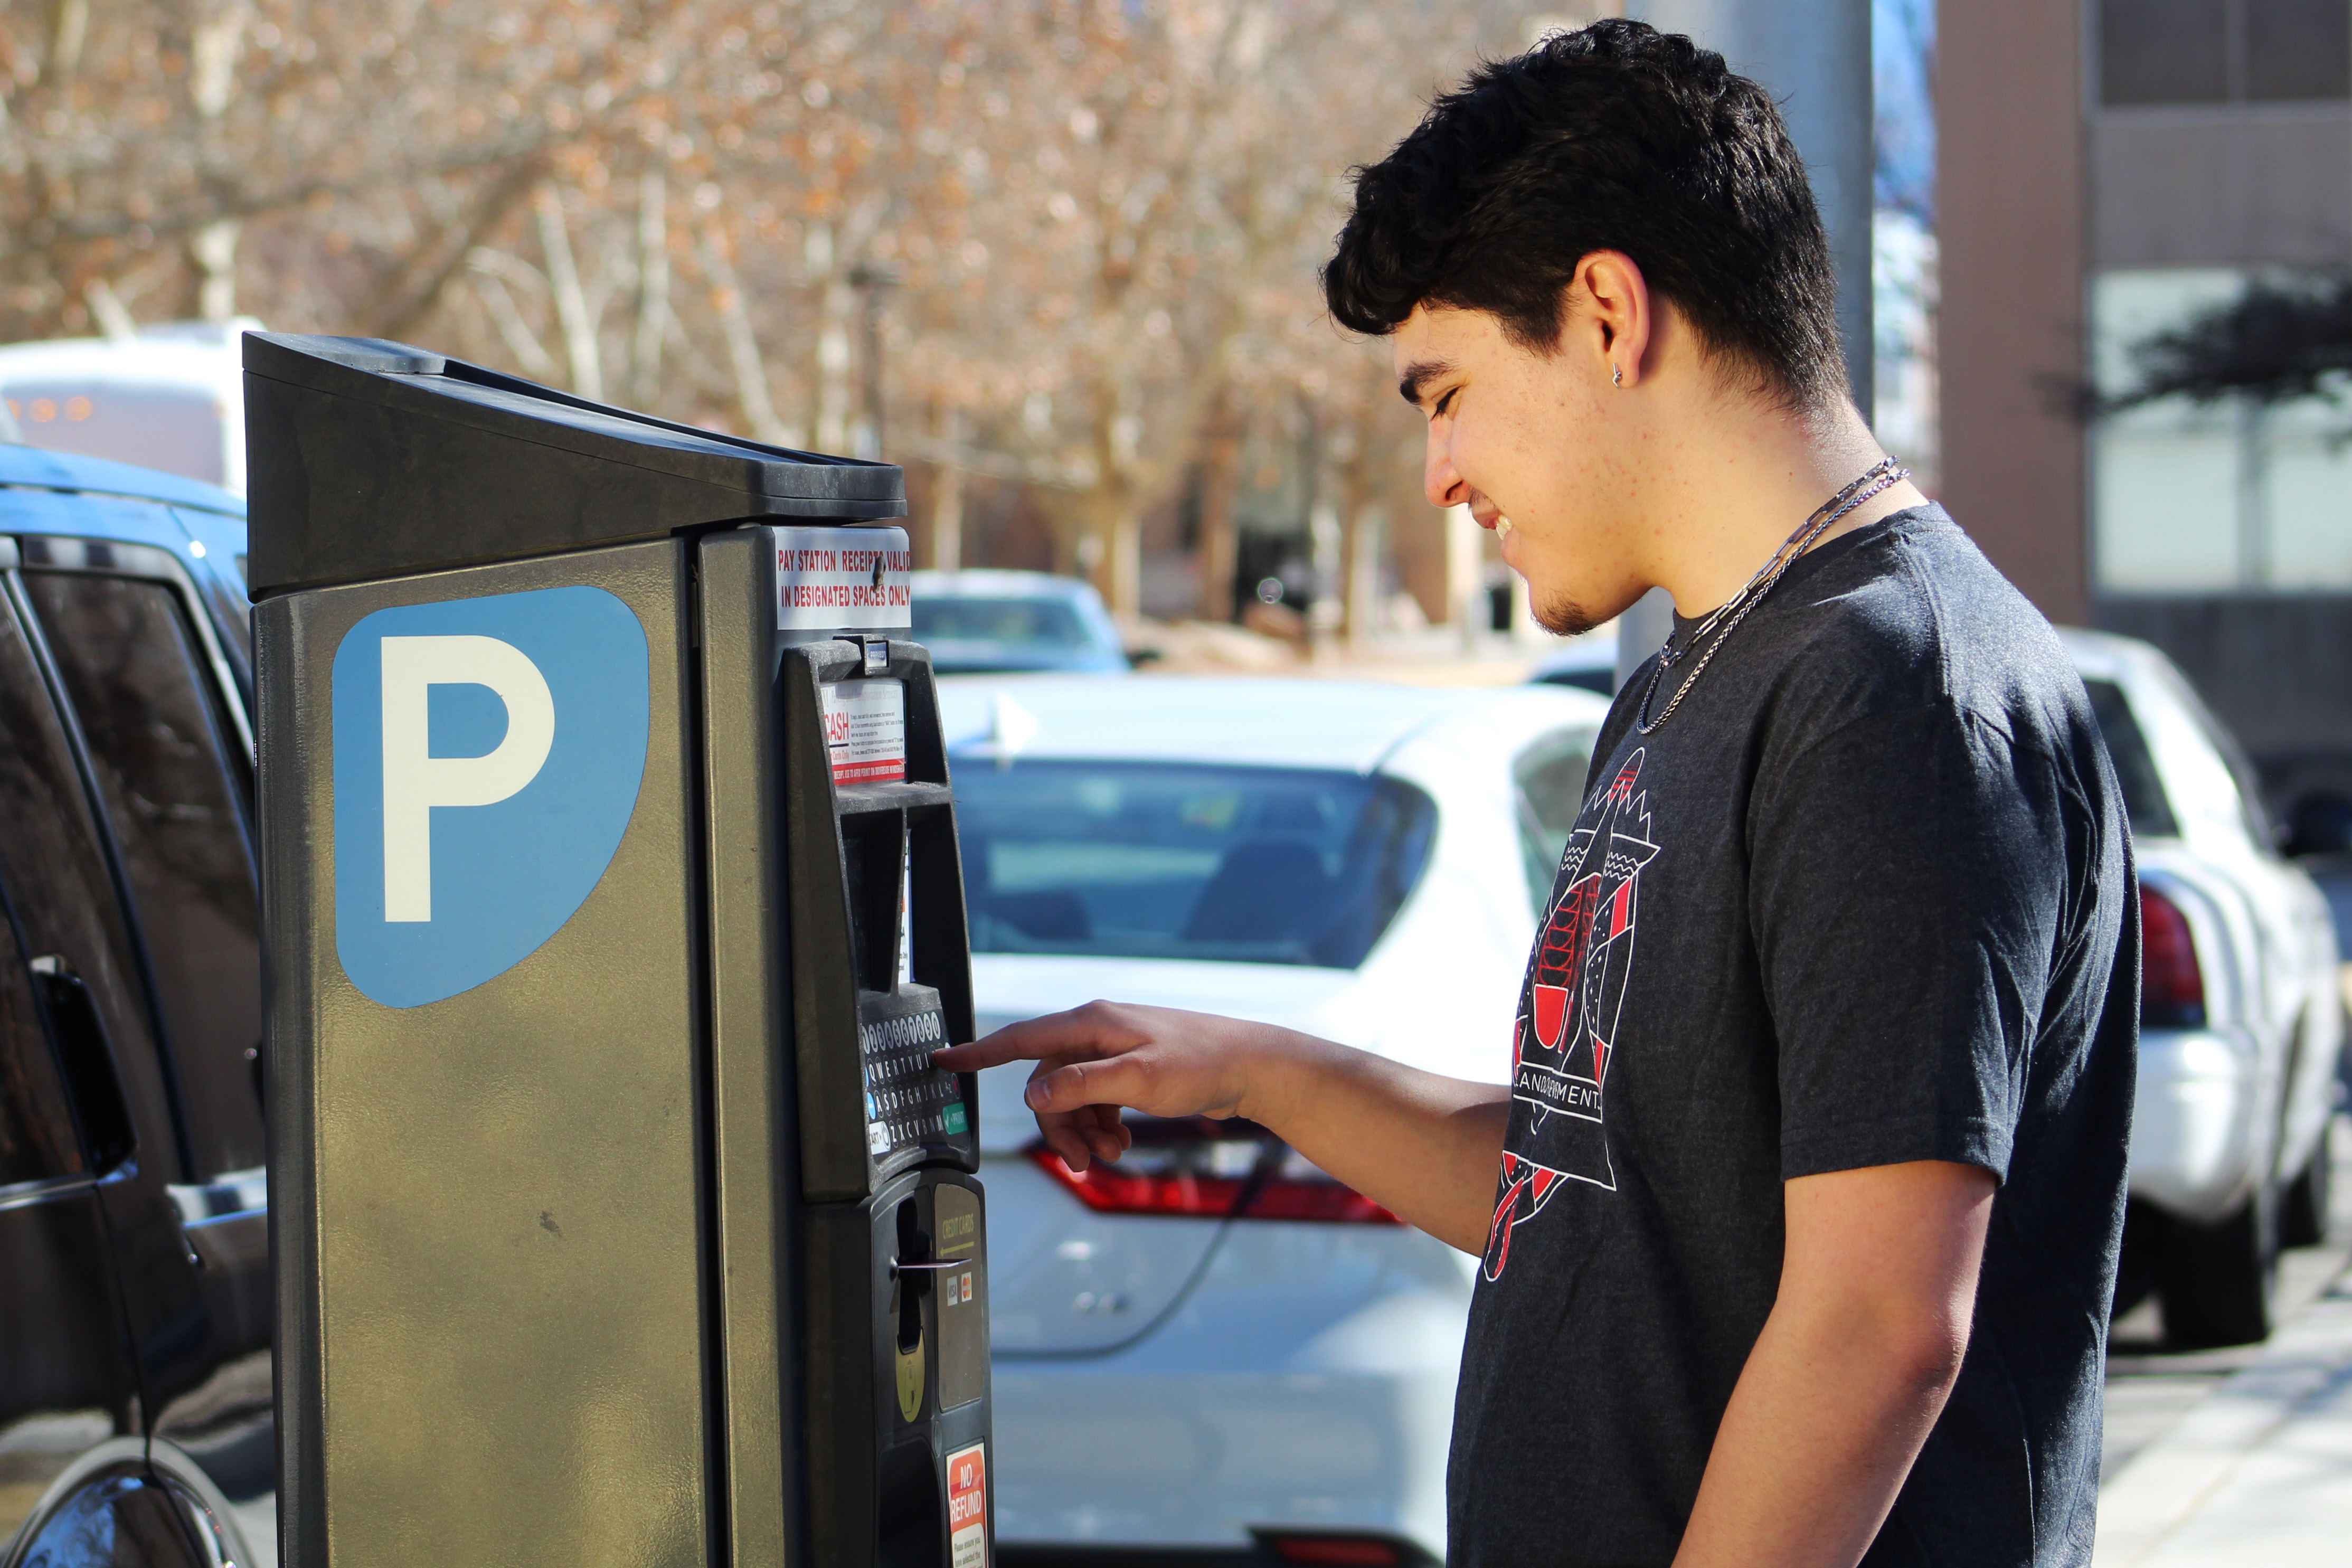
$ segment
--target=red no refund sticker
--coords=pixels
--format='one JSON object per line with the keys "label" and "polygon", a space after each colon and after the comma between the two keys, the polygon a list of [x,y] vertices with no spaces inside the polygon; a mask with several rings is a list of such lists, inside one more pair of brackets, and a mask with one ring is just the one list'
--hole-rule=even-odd
{"label": "red no refund sticker", "polygon": [[966,1447],[947,1457],[947,1478],[951,1568],[986,1568],[986,1489],[984,1444]]}

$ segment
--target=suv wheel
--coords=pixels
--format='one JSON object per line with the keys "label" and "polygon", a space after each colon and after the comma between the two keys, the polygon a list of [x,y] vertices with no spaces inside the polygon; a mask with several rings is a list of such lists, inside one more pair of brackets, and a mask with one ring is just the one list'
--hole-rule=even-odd
{"label": "suv wheel", "polygon": [[2259,1342],[2272,1331],[2272,1302],[2277,1264],[2276,1226],[2268,1188],[2259,1190],[2220,1224],[2206,1226],[2167,1216],[2158,1254],[2158,1290],[2167,1341],[2179,1348],[2204,1348]]}
{"label": "suv wheel", "polygon": [[168,1442],[120,1436],[88,1451],[51,1485],[0,1560],[0,1568],[243,1568],[253,1562],[222,1494],[194,1461]]}

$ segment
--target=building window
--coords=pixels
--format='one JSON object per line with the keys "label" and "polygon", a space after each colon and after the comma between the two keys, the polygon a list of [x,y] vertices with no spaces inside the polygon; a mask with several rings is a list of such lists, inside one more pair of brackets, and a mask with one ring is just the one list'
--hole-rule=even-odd
{"label": "building window", "polygon": [[[2107,595],[2352,590],[2352,412],[2326,397],[2264,405],[2235,398],[2202,405],[2175,396],[2101,420],[2094,437],[2094,548],[2097,589]],[[2248,279],[2243,270],[2214,269],[2107,271],[2093,279],[2094,364],[2101,391],[2113,395],[2129,389],[2135,379],[2130,347],[2206,310],[2235,300]]]}
{"label": "building window", "polygon": [[2352,0],[2099,0],[2100,100],[2107,107],[2343,100],[2352,96]]}

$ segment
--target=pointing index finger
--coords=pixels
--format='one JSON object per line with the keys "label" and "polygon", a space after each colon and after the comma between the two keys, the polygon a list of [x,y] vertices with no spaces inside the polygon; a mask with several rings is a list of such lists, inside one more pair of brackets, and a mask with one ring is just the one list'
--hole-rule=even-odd
{"label": "pointing index finger", "polygon": [[975,1071],[1017,1060],[1038,1060],[1049,1056],[1089,1058],[1115,1055],[1139,1042],[1109,1037],[1097,1019],[1090,1020],[1085,1008],[1012,1023],[976,1042],[945,1047],[933,1053],[933,1065],[949,1071]]}

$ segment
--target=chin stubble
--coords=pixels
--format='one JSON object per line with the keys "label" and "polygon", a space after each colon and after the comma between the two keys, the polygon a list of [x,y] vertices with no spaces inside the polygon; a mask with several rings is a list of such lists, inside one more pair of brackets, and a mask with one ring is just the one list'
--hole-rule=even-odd
{"label": "chin stubble", "polygon": [[1591,631],[1606,618],[1598,616],[1566,594],[1557,594],[1538,602],[1531,597],[1530,611],[1537,624],[1555,636],[1574,637]]}

